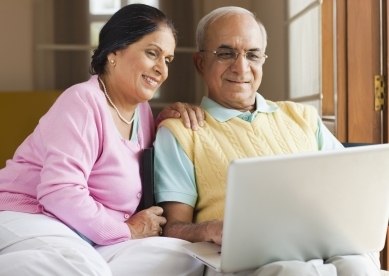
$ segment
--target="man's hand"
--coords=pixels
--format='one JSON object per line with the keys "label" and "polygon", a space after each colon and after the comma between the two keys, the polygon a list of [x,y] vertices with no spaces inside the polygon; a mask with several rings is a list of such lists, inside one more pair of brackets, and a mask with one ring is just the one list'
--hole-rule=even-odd
{"label": "man's hand", "polygon": [[172,105],[164,108],[158,116],[156,123],[157,127],[162,120],[169,118],[182,118],[183,124],[188,128],[192,128],[193,130],[197,130],[199,126],[203,127],[204,121],[204,112],[202,108],[198,106],[192,105],[185,103],[177,102]]}
{"label": "man's hand", "polygon": [[161,235],[162,233],[162,226],[166,224],[166,218],[162,217],[163,209],[157,206],[153,206],[137,213],[127,220],[126,223],[130,229],[132,239],[137,239]]}
{"label": "man's hand", "polygon": [[206,224],[206,233],[209,235],[206,237],[206,241],[214,242],[215,243],[220,245],[222,244],[223,226],[223,221],[221,220],[213,220],[211,221],[206,222],[203,224]]}
{"label": "man's hand", "polygon": [[192,223],[193,217],[193,207],[183,203],[175,202],[164,202],[160,204],[164,211],[164,215],[165,213],[168,222],[164,227],[164,232],[165,236],[177,238],[186,240],[192,242],[210,241],[221,245],[222,241],[223,224],[223,220],[212,220],[200,223]]}

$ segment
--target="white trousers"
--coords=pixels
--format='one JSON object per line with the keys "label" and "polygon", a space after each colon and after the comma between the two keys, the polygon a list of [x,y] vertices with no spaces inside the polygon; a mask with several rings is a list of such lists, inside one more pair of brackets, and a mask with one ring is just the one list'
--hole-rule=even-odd
{"label": "white trousers", "polygon": [[182,240],[162,237],[155,237],[129,241],[107,246],[98,246],[92,247],[69,228],[59,221],[42,214],[33,214],[5,211],[0,211],[0,275],[14,276],[33,275],[45,276],[62,275],[102,275],[106,276],[115,275],[203,275],[204,266],[198,261],[181,251],[181,244],[188,243]]}
{"label": "white trousers", "polygon": [[[91,246],[65,225],[59,221],[41,214],[32,214],[4,211],[0,212],[0,275],[21,275],[108,275],[167,275],[171,276],[180,275],[203,275],[203,267],[199,262],[181,251],[180,245],[187,242],[181,240],[161,237],[156,237],[129,241],[108,246]],[[320,260],[313,260],[308,262],[292,261],[271,263],[256,270],[230,274],[223,274],[207,269],[205,275],[210,276],[222,275],[241,276],[246,275],[269,276],[275,275],[280,276],[332,276],[337,275],[358,276],[362,275],[371,276],[380,275],[378,257],[371,254],[364,255],[342,256],[330,258],[324,262]]]}
{"label": "white trousers", "polygon": [[312,260],[307,262],[297,261],[283,261],[271,263],[263,266],[255,270],[245,271],[234,273],[223,274],[207,268],[205,272],[205,276],[265,276],[381,276],[378,254],[370,253],[371,254],[358,255],[338,256],[330,258],[324,262],[323,260]]}

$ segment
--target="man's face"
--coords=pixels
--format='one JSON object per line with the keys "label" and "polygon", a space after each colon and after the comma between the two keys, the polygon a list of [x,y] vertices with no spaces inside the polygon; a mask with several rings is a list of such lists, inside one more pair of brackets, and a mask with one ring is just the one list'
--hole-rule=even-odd
{"label": "man's face", "polygon": [[[246,59],[244,55],[245,51],[258,50],[262,55],[264,53],[262,36],[257,22],[251,17],[247,15],[234,15],[220,18],[210,25],[206,34],[206,45],[203,53],[195,53],[194,60],[198,71],[208,86],[208,97],[225,107],[244,111],[253,109],[255,102],[255,94],[261,82],[262,76],[262,63],[253,63]],[[236,50],[239,54],[236,60],[232,63],[220,63],[211,51],[221,48],[230,48]]]}

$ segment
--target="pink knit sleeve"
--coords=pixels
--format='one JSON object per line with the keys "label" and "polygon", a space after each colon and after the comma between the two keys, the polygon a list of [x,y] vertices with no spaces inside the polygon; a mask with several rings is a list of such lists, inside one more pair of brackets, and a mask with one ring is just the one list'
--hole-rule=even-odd
{"label": "pink knit sleeve", "polygon": [[97,105],[89,104],[74,91],[69,92],[61,96],[46,116],[40,120],[43,158],[43,168],[41,172],[41,181],[37,188],[37,197],[46,214],[50,214],[58,218],[70,227],[79,230],[97,244],[106,245],[121,242],[130,239],[130,231],[125,223],[113,217],[103,205],[91,195],[87,181],[95,162],[98,157],[101,143],[101,135],[98,120],[99,112]]}

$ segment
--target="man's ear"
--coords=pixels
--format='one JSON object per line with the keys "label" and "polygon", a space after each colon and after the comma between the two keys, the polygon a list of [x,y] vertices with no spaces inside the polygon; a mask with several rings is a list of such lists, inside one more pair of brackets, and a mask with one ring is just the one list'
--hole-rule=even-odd
{"label": "man's ear", "polygon": [[203,67],[204,57],[203,53],[199,52],[195,52],[193,56],[193,61],[197,71],[202,78],[203,76]]}

